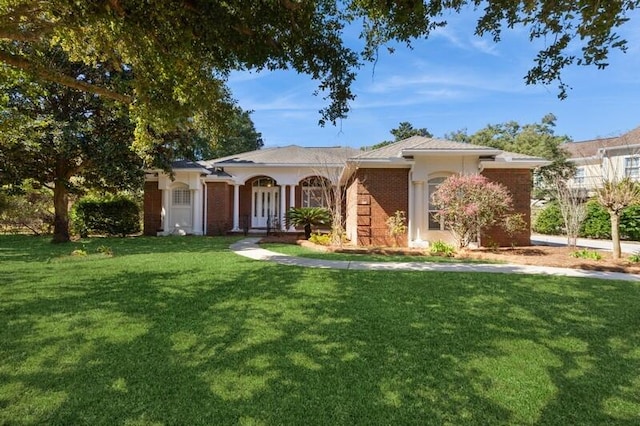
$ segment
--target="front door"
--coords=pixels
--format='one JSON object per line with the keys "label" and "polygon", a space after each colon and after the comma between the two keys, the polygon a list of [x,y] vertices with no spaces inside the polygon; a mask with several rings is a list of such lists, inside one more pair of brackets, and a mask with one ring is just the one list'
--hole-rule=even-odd
{"label": "front door", "polygon": [[274,186],[266,186],[254,185],[252,193],[252,219],[251,224],[252,228],[266,228],[275,226],[274,221],[279,220],[279,188]]}

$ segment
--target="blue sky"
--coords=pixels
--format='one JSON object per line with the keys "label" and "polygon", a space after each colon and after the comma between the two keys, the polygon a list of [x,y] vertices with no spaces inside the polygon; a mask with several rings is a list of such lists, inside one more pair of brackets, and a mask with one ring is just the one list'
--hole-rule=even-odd
{"label": "blue sky", "polygon": [[[489,37],[481,38],[473,35],[474,24],[473,13],[447,16],[448,26],[433,33],[428,40],[415,41],[412,50],[400,45],[394,45],[395,53],[391,54],[382,48],[377,65],[368,64],[360,70],[353,89],[357,97],[351,104],[349,116],[336,125],[318,126],[319,111],[325,104],[321,96],[312,96],[318,84],[307,76],[288,71],[252,73],[238,72],[231,75],[229,84],[238,103],[245,109],[254,111],[252,118],[267,147],[295,144],[305,146],[344,146],[359,147],[393,139],[389,131],[403,121],[411,122],[417,128],[425,127],[437,137],[462,128],[472,133],[486,126],[513,120],[523,124],[537,122],[548,112],[557,116],[556,134],[569,136],[575,141],[619,135],[640,125],[640,11],[635,11],[631,20],[618,31],[628,42],[628,53],[612,52],[608,69],[573,66],[564,71],[563,80],[572,87],[566,100],[559,100],[557,86],[526,86],[523,80],[542,42],[531,43],[525,29],[516,29],[504,33],[501,43],[494,44]],[[357,39],[352,38],[347,42],[357,48]]]}

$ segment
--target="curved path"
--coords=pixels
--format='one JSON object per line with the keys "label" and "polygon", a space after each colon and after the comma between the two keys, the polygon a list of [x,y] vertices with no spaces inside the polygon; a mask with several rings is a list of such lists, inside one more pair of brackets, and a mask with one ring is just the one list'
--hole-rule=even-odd
{"label": "curved path", "polygon": [[246,238],[231,245],[230,249],[238,255],[257,260],[269,261],[283,265],[330,269],[363,270],[396,271],[437,271],[507,273],[551,275],[574,277],[632,281],[640,281],[640,275],[614,272],[591,271],[567,268],[509,264],[448,263],[426,262],[377,262],[326,260],[304,258],[282,254],[260,248],[258,244],[261,238]]}

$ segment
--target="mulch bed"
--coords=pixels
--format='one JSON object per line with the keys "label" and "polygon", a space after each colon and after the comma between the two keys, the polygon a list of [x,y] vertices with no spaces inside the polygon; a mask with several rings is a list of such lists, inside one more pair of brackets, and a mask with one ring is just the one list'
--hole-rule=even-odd
{"label": "mulch bed", "polygon": [[[611,259],[611,252],[592,250],[597,252],[602,256],[601,260],[576,258],[570,255],[576,250],[566,247],[544,246],[527,246],[529,247],[490,248],[469,249],[456,254],[457,258],[475,259],[527,265],[559,267],[608,272],[620,272],[636,274],[640,274],[640,264],[630,262],[624,253],[622,258],[617,260]],[[402,247],[397,248],[389,247],[362,247],[344,246],[340,248],[335,248],[317,245],[303,239],[301,235],[294,235],[285,234],[277,236],[271,236],[262,238],[261,242],[268,242],[298,244],[315,250],[327,252],[338,252],[360,254],[403,255],[412,256],[425,255],[425,250]]]}

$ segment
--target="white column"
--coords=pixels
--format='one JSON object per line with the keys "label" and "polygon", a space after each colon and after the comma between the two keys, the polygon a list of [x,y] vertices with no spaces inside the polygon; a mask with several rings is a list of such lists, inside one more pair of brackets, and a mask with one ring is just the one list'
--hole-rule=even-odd
{"label": "white column", "polygon": [[166,235],[170,233],[169,226],[170,222],[169,213],[170,204],[169,203],[170,190],[165,188],[162,192],[162,202],[161,225],[162,230],[163,228],[163,233]]}
{"label": "white column", "polygon": [[[192,195],[193,205],[192,218],[193,216],[192,222],[193,226],[191,232],[195,235],[202,235],[202,194],[200,189],[191,190]],[[198,187],[201,188],[201,185]]]}
{"label": "white column", "polygon": [[414,182],[414,209],[413,213],[414,219],[414,240],[419,247],[423,242],[421,235],[424,228],[425,207],[424,204],[424,182],[420,181]]}
{"label": "white column", "polygon": [[279,217],[280,223],[280,229],[283,231],[287,230],[286,229],[285,221],[286,205],[286,184],[285,186],[284,184],[280,186],[280,219]]}
{"label": "white column", "polygon": [[[295,204],[295,199],[296,185],[290,185],[290,203],[289,201],[290,208],[296,207]],[[289,229],[290,232],[295,232],[295,228],[294,226],[290,226]]]}
{"label": "white column", "polygon": [[407,227],[407,243],[409,247],[411,247],[414,239],[414,214],[415,210],[414,206],[415,202],[415,195],[413,179],[413,173],[411,170],[408,174],[408,209],[406,213]]}
{"label": "white column", "polygon": [[233,227],[232,231],[236,232],[240,231],[239,224],[239,189],[240,185],[238,184],[234,184],[234,195],[233,218]]}

